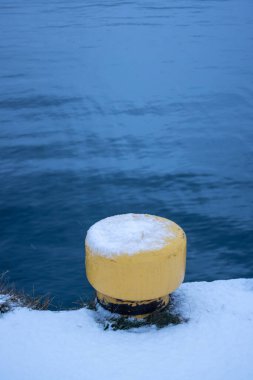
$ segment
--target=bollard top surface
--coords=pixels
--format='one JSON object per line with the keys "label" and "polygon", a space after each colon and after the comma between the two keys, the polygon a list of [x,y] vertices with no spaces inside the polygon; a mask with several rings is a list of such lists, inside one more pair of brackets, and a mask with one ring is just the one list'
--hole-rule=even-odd
{"label": "bollard top surface", "polygon": [[171,239],[175,238],[175,233],[173,230],[174,223],[167,219],[145,214],[138,214],[128,213],[130,214],[117,215],[103,219],[96,223],[88,230],[85,243],[91,249],[93,254],[108,257],[124,255],[134,255],[141,252],[157,250],[161,249],[168,244]]}

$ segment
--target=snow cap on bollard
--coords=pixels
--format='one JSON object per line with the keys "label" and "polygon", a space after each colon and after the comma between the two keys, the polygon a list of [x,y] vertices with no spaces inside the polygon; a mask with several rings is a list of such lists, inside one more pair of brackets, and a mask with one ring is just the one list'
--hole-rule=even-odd
{"label": "snow cap on bollard", "polygon": [[185,274],[186,252],[186,237],[184,232],[176,223],[161,217],[145,214],[124,214],[106,218],[96,223],[88,230],[85,242],[86,258],[86,272],[89,282],[96,290],[98,302],[105,308],[116,313],[134,316],[147,315],[166,306],[169,300],[169,295],[182,283]]}

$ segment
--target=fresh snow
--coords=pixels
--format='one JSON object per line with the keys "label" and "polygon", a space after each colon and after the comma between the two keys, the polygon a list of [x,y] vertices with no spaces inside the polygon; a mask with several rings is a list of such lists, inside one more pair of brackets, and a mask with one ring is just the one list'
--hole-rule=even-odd
{"label": "fresh snow", "polygon": [[91,249],[93,253],[108,257],[108,256],[125,254],[132,255],[141,251],[161,249],[164,245],[168,243],[168,239],[173,238],[174,235],[171,229],[172,222],[168,220],[160,220],[153,216],[145,214],[130,214],[117,215],[103,219],[91,226],[87,233],[86,239],[86,243]]}
{"label": "fresh snow", "polygon": [[102,326],[97,322],[98,312],[85,309],[58,312],[46,311],[34,311],[23,308],[17,308],[13,311],[2,315],[0,319],[0,380],[99,380],[103,379],[118,380],[154,380],[158,379],[187,380],[252,380],[253,374],[253,278],[224,281],[189,283],[183,284],[175,294],[181,314],[190,321],[179,325],[169,326],[159,330],[151,327],[124,331],[103,330]]}

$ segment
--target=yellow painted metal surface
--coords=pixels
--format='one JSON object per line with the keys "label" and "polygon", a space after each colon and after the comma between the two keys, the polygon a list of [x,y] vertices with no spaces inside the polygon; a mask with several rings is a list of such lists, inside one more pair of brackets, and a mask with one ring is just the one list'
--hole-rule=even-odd
{"label": "yellow painted metal surface", "polygon": [[[87,277],[92,286],[100,293],[115,299],[134,301],[141,301],[150,300],[166,296],[175,290],[182,282],[184,278],[186,261],[186,237],[183,230],[176,224],[172,222],[170,229],[175,235],[173,238],[169,237],[162,249],[138,252],[133,255],[123,254],[118,256],[106,257],[92,251],[90,247],[86,244],[86,269]],[[156,217],[161,221],[167,221],[167,219]]]}

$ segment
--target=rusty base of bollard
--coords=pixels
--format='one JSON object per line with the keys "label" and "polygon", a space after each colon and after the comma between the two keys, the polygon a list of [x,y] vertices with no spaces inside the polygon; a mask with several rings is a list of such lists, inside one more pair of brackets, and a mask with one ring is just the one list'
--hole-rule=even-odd
{"label": "rusty base of bollard", "polygon": [[125,301],[120,299],[116,299],[105,295],[99,292],[96,292],[98,301],[100,305],[110,312],[120,314],[124,316],[131,316],[140,318],[145,317],[154,312],[161,310],[167,306],[169,301],[169,295],[155,299],[143,301]]}

